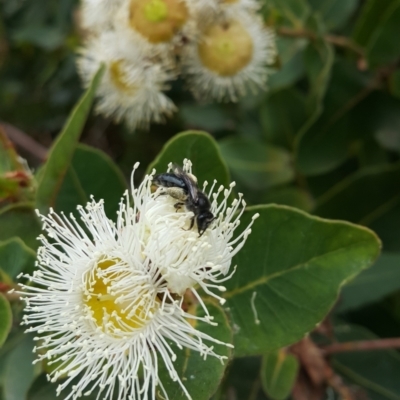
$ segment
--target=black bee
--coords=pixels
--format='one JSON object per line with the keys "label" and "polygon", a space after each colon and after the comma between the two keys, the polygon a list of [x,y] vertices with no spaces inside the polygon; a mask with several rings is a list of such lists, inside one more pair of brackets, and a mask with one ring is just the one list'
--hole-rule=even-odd
{"label": "black bee", "polygon": [[162,194],[167,194],[179,201],[175,204],[175,208],[179,209],[183,204],[190,211],[194,213],[189,229],[193,229],[195,219],[196,220],[199,236],[201,236],[215,218],[211,210],[211,203],[207,196],[198,188],[197,179],[191,174],[186,173],[183,169],[176,165],[173,165],[173,173],[163,173],[154,176],[153,183],[164,190]]}

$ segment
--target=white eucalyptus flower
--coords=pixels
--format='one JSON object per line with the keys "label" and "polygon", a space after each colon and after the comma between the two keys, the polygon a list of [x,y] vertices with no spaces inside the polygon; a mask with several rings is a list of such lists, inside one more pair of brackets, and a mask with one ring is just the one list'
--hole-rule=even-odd
{"label": "white eucalyptus flower", "polygon": [[168,89],[168,84],[175,76],[167,59],[151,57],[137,48],[136,44],[127,38],[114,32],[107,32],[89,40],[85,47],[81,49],[78,61],[78,70],[85,85],[88,86],[101,64],[105,64],[105,72],[97,91],[97,102],[96,109],[98,113],[112,118],[117,122],[124,120],[131,129],[138,127],[147,127],[150,122],[164,122],[166,116],[170,116],[176,109],[175,105],[162,91]]}
{"label": "white eucalyptus flower", "polygon": [[168,53],[173,53],[175,49],[180,47],[189,38],[195,37],[197,33],[196,22],[194,18],[195,10],[191,0],[123,0],[117,13],[116,20],[116,25],[120,33],[131,40],[136,42],[138,47],[151,54]]}
{"label": "white eucalyptus flower", "polygon": [[[64,400],[74,399],[99,389],[101,398],[110,399],[153,400],[156,396],[156,390],[160,390],[165,399],[170,399],[159,377],[158,359],[163,361],[172,379],[179,383],[187,398],[191,398],[174,367],[175,351],[187,348],[206,356],[218,357],[222,362],[225,357],[216,354],[205,342],[229,346],[194,328],[190,322],[195,319],[214,324],[198,291],[198,286],[215,298],[214,290],[223,290],[219,283],[229,278],[233,271],[230,267],[232,257],[242,246],[250,231],[248,226],[234,240],[232,237],[245,203],[238,199],[228,208],[228,200],[231,190],[218,189],[213,195],[213,187],[208,193],[212,198],[212,211],[217,218],[200,238],[196,229],[188,230],[192,214],[183,209],[175,211],[173,198],[151,190],[154,171],[136,188],[132,187],[133,205],[127,192],[121,203],[116,223],[108,219],[104,212],[103,201],[92,201],[84,207],[78,207],[81,221],[51,211],[48,216],[40,215],[47,237],[40,235],[42,245],[38,251],[37,269],[32,276],[22,274],[32,282],[22,286],[26,309],[23,320],[28,332],[36,332],[38,361],[45,360],[55,368],[48,378],[54,381],[61,377],[67,377],[58,387],[58,393],[74,383]],[[179,295],[186,289],[191,290],[206,313],[206,317],[198,317],[182,310],[185,297]],[[191,164],[185,161],[186,172],[191,172]]]}
{"label": "white eucalyptus flower", "polygon": [[104,32],[105,30],[113,28],[115,16],[118,9],[122,1],[123,0],[83,0],[81,7],[81,15],[82,27],[88,29],[93,32]]}
{"label": "white eucalyptus flower", "polygon": [[265,87],[269,71],[266,67],[274,61],[276,54],[274,33],[265,27],[260,17],[254,13],[239,13],[234,17],[225,14],[204,29],[198,42],[192,42],[184,47],[182,57],[183,71],[187,78],[189,88],[198,99],[212,99],[228,101],[237,101],[238,97],[245,95],[248,89],[254,92]]}

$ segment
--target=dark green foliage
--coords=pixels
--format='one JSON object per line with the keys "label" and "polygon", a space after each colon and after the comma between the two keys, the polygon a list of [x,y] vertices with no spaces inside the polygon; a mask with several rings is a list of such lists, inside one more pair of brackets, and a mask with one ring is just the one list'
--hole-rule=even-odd
{"label": "dark green foliage", "polygon": [[[217,181],[226,187],[233,178],[247,203],[252,205],[243,215],[238,231],[245,229],[255,212],[260,214],[244,247],[232,261],[238,268],[232,279],[227,281],[224,306],[202,294],[219,326],[215,327],[199,322],[197,328],[225,343],[234,343],[235,349],[217,345],[213,350],[228,357],[224,365],[211,356],[205,362],[196,352],[174,348],[177,358],[174,365],[194,400],[283,400],[289,397],[302,363],[285,348],[315,329],[329,314],[334,340],[341,342],[371,340],[400,334],[400,0],[262,0],[262,13],[266,23],[276,30],[278,54],[267,92],[248,95],[235,104],[198,104],[183,89],[180,81],[168,92],[178,107],[178,114],[165,125],[151,125],[149,132],[129,130],[90,113],[99,74],[83,97],[74,65],[81,34],[74,24],[77,3],[72,0],[46,0],[24,1],[0,0],[0,122],[11,123],[49,149],[47,160],[41,160],[25,146],[14,148],[6,138],[7,129],[0,129],[0,400],[54,400],[56,384],[47,382],[43,365],[32,366],[32,337],[21,334],[22,304],[9,290],[16,287],[18,273],[32,273],[41,225],[34,208],[46,214],[50,207],[67,214],[76,212],[76,205],[88,203],[92,194],[96,200],[104,199],[107,216],[114,220],[134,162],[142,162],[135,179],[140,182],[142,172],[165,171],[169,162],[180,163],[189,157],[200,183]],[[349,387],[370,400],[400,399],[400,358],[397,351],[390,349],[381,351],[335,354],[328,361]],[[181,387],[171,380],[161,362],[160,373],[171,400],[185,400]],[[17,153],[27,158],[30,165],[39,167],[24,186],[10,178],[10,172],[27,172]],[[385,252],[379,257],[381,241]]]}

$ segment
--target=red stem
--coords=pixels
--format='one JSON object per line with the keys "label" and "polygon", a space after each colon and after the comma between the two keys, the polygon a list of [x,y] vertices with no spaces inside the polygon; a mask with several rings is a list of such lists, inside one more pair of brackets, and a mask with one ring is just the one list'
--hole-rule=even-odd
{"label": "red stem", "polygon": [[340,343],[336,343],[326,346],[321,349],[324,355],[328,355],[332,354],[345,352],[364,351],[384,349],[389,349],[400,348],[400,338],[389,338],[387,339],[383,339],[360,341],[356,341]]}

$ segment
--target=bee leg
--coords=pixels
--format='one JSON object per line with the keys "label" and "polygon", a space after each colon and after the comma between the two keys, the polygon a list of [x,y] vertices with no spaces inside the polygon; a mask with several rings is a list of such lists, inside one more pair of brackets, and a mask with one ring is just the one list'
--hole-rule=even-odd
{"label": "bee leg", "polygon": [[174,204],[174,208],[176,209],[176,212],[185,204],[181,202],[178,202]]}
{"label": "bee leg", "polygon": [[166,195],[167,195],[167,192],[165,192],[161,191],[155,198],[156,200],[159,196]]}
{"label": "bee leg", "polygon": [[190,225],[188,229],[184,229],[182,228],[183,230],[188,231],[192,229],[194,225],[195,217],[194,215],[190,220]]}

